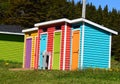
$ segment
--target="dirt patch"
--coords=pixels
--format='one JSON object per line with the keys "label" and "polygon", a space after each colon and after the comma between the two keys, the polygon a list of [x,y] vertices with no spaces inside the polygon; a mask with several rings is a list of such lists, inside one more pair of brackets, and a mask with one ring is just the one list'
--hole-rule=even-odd
{"label": "dirt patch", "polygon": [[34,70],[34,69],[22,68],[12,68],[8,70],[13,71],[25,71],[30,70]]}

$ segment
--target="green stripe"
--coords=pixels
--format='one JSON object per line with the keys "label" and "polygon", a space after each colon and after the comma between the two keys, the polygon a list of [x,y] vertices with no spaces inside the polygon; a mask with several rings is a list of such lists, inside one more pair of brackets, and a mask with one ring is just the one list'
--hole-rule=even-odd
{"label": "green stripe", "polygon": [[59,71],[60,58],[60,42],[61,36],[61,32],[55,32],[54,43],[54,51],[53,64],[53,69],[58,69]]}

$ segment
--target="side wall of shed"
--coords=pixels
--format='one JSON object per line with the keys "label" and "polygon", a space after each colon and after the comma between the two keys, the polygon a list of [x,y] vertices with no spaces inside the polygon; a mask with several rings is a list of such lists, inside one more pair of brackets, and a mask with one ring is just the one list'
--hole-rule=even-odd
{"label": "side wall of shed", "polygon": [[84,33],[84,51],[83,64],[83,68],[89,68],[87,67],[92,68],[109,68],[109,60],[110,52],[109,54],[110,48],[110,33],[109,33],[98,28],[87,24],[85,24]]}

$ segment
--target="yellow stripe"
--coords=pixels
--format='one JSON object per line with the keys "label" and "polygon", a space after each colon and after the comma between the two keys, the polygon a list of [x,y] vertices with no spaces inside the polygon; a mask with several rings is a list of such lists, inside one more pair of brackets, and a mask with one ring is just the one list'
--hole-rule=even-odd
{"label": "yellow stripe", "polygon": [[[25,52],[26,54],[25,50],[26,52],[25,48],[26,44],[26,39],[30,37],[32,38],[32,45],[31,58],[30,68],[34,68],[35,66],[34,67],[35,57],[35,41],[36,43],[35,39],[38,34],[37,31],[33,31],[33,32],[26,33],[25,36],[24,49],[24,60],[25,62]],[[24,62],[23,63],[23,68],[24,66]],[[31,34],[31,35],[30,36],[30,34]]]}

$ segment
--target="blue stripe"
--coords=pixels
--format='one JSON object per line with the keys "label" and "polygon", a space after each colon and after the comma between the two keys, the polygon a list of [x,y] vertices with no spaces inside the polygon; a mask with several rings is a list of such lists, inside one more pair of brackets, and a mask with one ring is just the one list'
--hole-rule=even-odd
{"label": "blue stripe", "polygon": [[84,45],[84,56],[83,61],[84,59],[83,64],[83,68],[89,67],[92,68],[108,68],[109,66],[109,42],[110,38],[109,40],[110,35],[109,33],[102,30],[93,26],[86,24],[85,26],[85,30]]}
{"label": "blue stripe", "polygon": [[41,34],[40,41],[40,47],[39,60],[39,69],[42,69],[43,67],[43,56],[42,55],[43,53],[47,48],[46,49],[47,45],[47,34]]}

